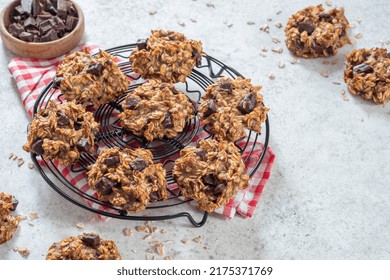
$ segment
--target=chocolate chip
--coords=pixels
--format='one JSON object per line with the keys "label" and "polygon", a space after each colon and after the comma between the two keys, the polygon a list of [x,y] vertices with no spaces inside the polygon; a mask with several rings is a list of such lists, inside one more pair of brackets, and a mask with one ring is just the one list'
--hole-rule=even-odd
{"label": "chocolate chip", "polygon": [[230,94],[231,93],[232,93],[233,86],[232,83],[228,82],[222,82],[220,85],[221,92],[222,91]]}
{"label": "chocolate chip", "polygon": [[51,29],[48,33],[41,37],[40,42],[46,42],[53,41],[58,39],[58,36],[54,29]]}
{"label": "chocolate chip", "polygon": [[206,154],[205,151],[203,149],[197,149],[195,152],[196,156],[198,156],[203,162],[205,159]]}
{"label": "chocolate chip", "polygon": [[203,183],[206,185],[212,186],[216,186],[218,183],[218,178],[213,174],[209,174],[205,175],[201,178]]}
{"label": "chocolate chip", "polygon": [[74,122],[74,129],[76,130],[80,130],[82,127],[82,123],[84,122],[80,121],[78,121],[78,120]]}
{"label": "chocolate chip", "polygon": [[239,111],[243,114],[247,114],[251,112],[252,112],[256,105],[257,101],[257,94],[252,92],[244,95],[244,96],[239,103],[237,107]]}
{"label": "chocolate chip", "polygon": [[314,40],[311,45],[312,49],[318,54],[322,54],[324,50],[324,47],[320,45],[318,45]]}
{"label": "chocolate chip", "polygon": [[24,41],[27,42],[32,42],[34,37],[33,34],[32,34],[28,32],[23,32],[19,35],[19,39]]}
{"label": "chocolate chip", "polygon": [[150,165],[143,159],[139,157],[138,157],[135,159],[131,162],[130,161],[130,165],[133,170],[137,170],[141,172],[143,170]]}
{"label": "chocolate chip", "polygon": [[66,0],[58,0],[57,3],[57,15],[62,18],[65,19],[67,16],[67,9]]}
{"label": "chocolate chip", "polygon": [[346,27],[344,26],[342,26],[342,30],[340,34],[340,36],[345,36],[346,34]]}
{"label": "chocolate chip", "polygon": [[77,148],[81,151],[86,152],[88,153],[91,148],[91,146],[88,142],[88,139],[84,137],[82,137],[77,143]]}
{"label": "chocolate chip", "polygon": [[366,73],[371,73],[373,72],[373,68],[369,65],[363,63],[358,65],[357,65],[353,67],[353,74]]}
{"label": "chocolate chip", "polygon": [[217,195],[223,194],[222,193],[225,188],[226,188],[226,184],[224,183],[220,183],[213,189],[213,193]]}
{"label": "chocolate chip", "polygon": [[160,198],[158,191],[153,191],[155,192],[151,192],[149,196],[151,202],[155,202],[159,200]]}
{"label": "chocolate chip", "polygon": [[24,21],[23,26],[25,28],[32,27],[36,27],[37,25],[35,19],[31,17],[28,18]]}
{"label": "chocolate chip", "polygon": [[332,17],[329,13],[325,12],[322,12],[318,14],[319,19],[322,20],[327,21],[325,22],[330,22],[332,21]]}
{"label": "chocolate chip", "polygon": [[202,58],[200,53],[195,49],[193,49],[192,54],[195,58],[196,60],[196,66],[198,66],[198,68],[201,64],[201,60]]}
{"label": "chocolate chip", "polygon": [[60,88],[61,83],[63,79],[63,77],[55,77],[53,80],[53,88]]}
{"label": "chocolate chip", "polygon": [[170,91],[175,95],[179,94],[179,91],[173,86],[168,88],[171,90]]}
{"label": "chocolate chip", "polygon": [[65,126],[70,124],[70,121],[68,116],[66,116],[66,114],[62,112],[57,112],[57,124],[60,126]]}
{"label": "chocolate chip", "polygon": [[81,239],[84,244],[84,245],[95,248],[99,246],[100,244],[100,237],[98,235],[94,234],[83,234],[81,238]]}
{"label": "chocolate chip", "polygon": [[331,46],[329,46],[326,50],[329,55],[333,55],[334,53],[333,47]]}
{"label": "chocolate chip", "polygon": [[215,113],[216,111],[217,113],[217,106],[214,100],[212,100],[207,103],[207,105],[206,110],[203,115],[204,118],[206,118]]}
{"label": "chocolate chip", "polygon": [[105,159],[105,163],[108,167],[112,167],[116,166],[119,162],[119,157],[117,156],[111,156],[113,157],[109,157]]}
{"label": "chocolate chip", "polygon": [[13,12],[13,16],[18,16],[22,15],[26,13],[29,13],[29,10],[25,10],[22,5],[19,5],[15,7]]}
{"label": "chocolate chip", "polygon": [[24,29],[22,25],[18,23],[12,23],[14,24],[10,24],[8,28],[8,31],[12,36],[17,37],[23,32],[24,32]]}
{"label": "chocolate chip", "polygon": [[39,31],[40,29],[41,34],[45,34],[47,32],[52,28],[54,23],[51,19],[46,19],[48,20],[42,21],[39,25]]}
{"label": "chocolate chip", "polygon": [[148,49],[147,48],[147,38],[146,40],[144,39],[139,39],[139,41],[138,39],[136,43],[138,50]]}
{"label": "chocolate chip", "polygon": [[302,33],[303,32],[305,31],[309,34],[307,35],[311,35],[315,29],[315,27],[312,22],[308,21],[303,21],[305,22],[299,22],[298,25],[298,31]]}
{"label": "chocolate chip", "polygon": [[34,152],[38,155],[42,155],[44,152],[43,145],[43,141],[42,139],[38,139],[32,144],[32,148]]}
{"label": "chocolate chip", "polygon": [[138,101],[140,100],[134,97],[128,97],[126,100],[126,105],[127,109],[131,109],[132,110],[136,108],[140,101]]}
{"label": "chocolate chip", "polygon": [[112,189],[117,186],[117,182],[112,180],[104,176],[100,178],[99,179],[95,184],[95,186],[98,192],[103,195],[108,195],[112,193]]}
{"label": "chocolate chip", "polygon": [[78,22],[78,18],[71,16],[67,16],[66,23],[65,22],[66,29],[67,31],[71,31],[76,27]]}
{"label": "chocolate chip", "polygon": [[13,195],[12,198],[12,205],[10,209],[8,210],[12,211],[15,211],[19,203],[19,202]]}
{"label": "chocolate chip", "polygon": [[102,63],[98,62],[99,63],[95,63],[90,65],[89,66],[87,70],[87,73],[89,73],[95,76],[99,76],[101,75],[103,71],[103,67]]}
{"label": "chocolate chip", "polygon": [[167,112],[164,119],[161,124],[163,124],[161,125],[165,128],[168,128],[173,127],[173,123],[172,116],[170,112]]}

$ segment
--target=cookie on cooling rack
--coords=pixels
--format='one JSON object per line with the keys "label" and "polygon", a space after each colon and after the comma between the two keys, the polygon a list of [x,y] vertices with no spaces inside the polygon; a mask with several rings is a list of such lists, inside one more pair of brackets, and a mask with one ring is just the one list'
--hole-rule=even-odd
{"label": "cookie on cooling rack", "polygon": [[243,161],[237,148],[233,143],[225,141],[209,140],[201,140],[196,148],[193,146],[184,148],[180,153],[180,157],[175,162],[173,170],[173,176],[185,197],[193,199],[197,201],[197,209],[204,211],[211,212],[229,202],[230,199],[237,194],[238,190],[244,189],[248,187],[249,176],[245,172],[245,167]]}
{"label": "cookie on cooling rack", "polygon": [[76,104],[74,101],[61,104],[50,101],[45,109],[41,109],[34,117],[31,123],[28,133],[28,141],[23,147],[24,151],[36,153],[46,159],[53,159],[57,160],[61,163],[68,163],[72,164],[77,162],[82,152],[91,154],[94,150],[94,141],[95,135],[98,131],[99,124],[95,121],[92,112],[86,112],[84,106],[80,104]]}
{"label": "cookie on cooling rack", "polygon": [[219,140],[235,141],[246,136],[245,128],[259,133],[261,130],[261,124],[266,120],[269,109],[263,105],[263,97],[260,93],[261,86],[256,86],[252,85],[250,79],[244,79],[240,77],[234,79],[227,77],[222,77],[214,84],[208,87],[203,97],[204,101],[199,108],[200,118],[203,122],[208,130]]}
{"label": "cookie on cooling rack", "polygon": [[310,6],[292,15],[289,19],[285,28],[286,44],[287,48],[294,54],[300,57],[308,58],[323,57],[334,55],[339,51],[337,50],[350,42],[347,33],[349,29],[349,23],[344,14],[344,8],[336,8],[325,11],[321,4],[317,6]]}
{"label": "cookie on cooling rack", "polygon": [[46,260],[121,260],[121,256],[114,241],[110,240],[104,240],[100,238],[98,234],[92,233],[84,233],[76,237],[69,237],[59,242],[52,244],[48,250]]}
{"label": "cookie on cooling rack", "polygon": [[14,233],[17,229],[20,221],[20,217],[15,217],[10,214],[11,211],[15,211],[18,204],[18,202],[12,195],[6,194],[3,191],[0,195],[0,244],[4,243],[11,239]]}
{"label": "cookie on cooling rack", "polygon": [[373,48],[371,49],[356,49],[347,55],[347,60],[346,69],[344,73],[344,79],[348,86],[350,92],[355,95],[358,95],[368,100],[372,100],[378,104],[386,104],[390,99],[390,54],[386,48]]}
{"label": "cookie on cooling rack", "polygon": [[113,205],[124,209],[129,213],[137,212],[145,209],[149,202],[154,202],[160,200],[164,200],[168,197],[166,187],[167,183],[165,178],[166,172],[162,165],[153,163],[152,153],[148,150],[140,148],[134,150],[128,149],[121,151],[116,147],[102,150],[95,164],[89,166],[88,179],[89,186],[97,192],[98,199],[105,202],[109,202]]}
{"label": "cookie on cooling rack", "polygon": [[201,64],[202,43],[199,41],[187,39],[183,34],[172,31],[152,30],[149,38],[145,40],[138,40],[136,47],[130,56],[130,58],[132,69],[146,79],[158,79],[164,82],[169,82],[174,83],[179,82],[185,82],[186,77],[190,75],[192,70],[195,66]]}
{"label": "cookie on cooling rack", "polygon": [[165,83],[155,80],[151,80],[136,88],[133,92],[128,94],[122,104],[123,111],[119,116],[122,122],[122,126],[136,135],[145,137],[149,141],[165,137],[169,138],[173,138],[183,131],[187,121],[193,117],[194,113],[194,109],[193,105],[185,94],[178,90],[171,84]]}
{"label": "cookie on cooling rack", "polygon": [[62,61],[57,70],[55,79],[53,83],[55,87],[59,87],[64,95],[64,98],[69,101],[74,100],[78,103],[88,105],[92,103],[97,106],[114,101],[123,94],[128,89],[129,81],[120,69],[115,61],[115,57],[102,50],[96,56],[92,56],[87,50],[80,52],[76,52],[68,56]]}

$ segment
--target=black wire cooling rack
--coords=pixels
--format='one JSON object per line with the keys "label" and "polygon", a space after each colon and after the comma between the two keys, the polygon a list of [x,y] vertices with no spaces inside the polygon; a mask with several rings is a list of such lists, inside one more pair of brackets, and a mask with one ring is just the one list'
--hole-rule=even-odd
{"label": "black wire cooling rack", "polygon": [[[31,157],[45,181],[58,193],[63,197],[82,208],[96,213],[100,215],[121,219],[145,221],[164,220],[186,217],[195,227],[202,227],[208,219],[208,213],[204,212],[198,223],[193,216],[200,213],[192,207],[192,215],[185,210],[181,212],[181,205],[188,204],[191,200],[185,199],[178,188],[169,190],[168,200],[149,204],[146,210],[135,214],[129,214],[124,210],[107,203],[99,201],[91,190],[80,187],[86,176],[87,167],[95,162],[97,153],[91,155],[83,154],[78,164],[70,166],[62,166],[51,160],[45,160],[32,152]],[[185,146],[200,140],[198,136],[202,131],[203,139],[214,137],[202,125],[196,114],[186,125],[182,133],[173,139],[161,139],[157,141],[148,142],[143,138],[134,135],[120,126],[117,116],[121,111],[120,102],[124,100],[127,93],[132,91],[145,81],[132,71],[128,58],[137,44],[129,44],[105,50],[119,58],[118,64],[122,71],[133,80],[127,92],[116,102],[103,105],[96,109],[90,106],[86,109],[94,113],[95,118],[100,124],[100,130],[95,139],[97,151],[99,147],[141,148],[149,149],[153,154],[155,161],[162,162],[164,167],[167,171],[167,184],[175,184],[172,175],[172,168],[174,164],[174,159]],[[224,76],[235,78],[239,76],[243,77],[239,72],[207,54],[202,54],[202,64],[196,67],[184,83],[174,85],[185,93],[192,102],[196,112],[203,92],[217,78]],[[264,157],[268,145],[270,130],[268,117],[261,134],[247,131],[248,137],[235,143],[243,157],[244,162],[249,161],[257,149],[261,149],[261,153],[256,160],[246,172],[251,176],[256,172]],[[64,102],[62,94],[54,88],[52,81],[42,92],[34,105],[34,115],[41,109],[46,107],[49,100],[53,100],[60,103]]]}

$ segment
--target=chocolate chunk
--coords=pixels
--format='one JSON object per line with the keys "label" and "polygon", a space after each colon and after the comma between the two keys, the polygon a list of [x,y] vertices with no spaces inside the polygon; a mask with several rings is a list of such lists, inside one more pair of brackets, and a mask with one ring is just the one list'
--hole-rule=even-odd
{"label": "chocolate chunk", "polygon": [[82,242],[84,243],[84,245],[94,248],[98,247],[100,244],[100,237],[98,235],[94,234],[90,233],[92,234],[83,234],[81,238]]}
{"label": "chocolate chunk", "polygon": [[224,183],[220,183],[214,188],[213,193],[217,195],[223,194],[222,193],[225,188],[226,188],[226,184]]}
{"label": "chocolate chunk", "polygon": [[139,157],[138,157],[135,159],[131,162],[130,161],[130,166],[133,170],[137,170],[141,172],[143,170],[150,165],[143,159]]}
{"label": "chocolate chunk", "polygon": [[305,31],[309,34],[307,35],[311,35],[315,29],[315,27],[312,22],[308,21],[303,21],[305,22],[299,22],[298,25],[298,31],[302,33],[303,32]]}
{"label": "chocolate chunk", "polygon": [[173,86],[169,88],[171,92],[175,95],[179,94],[179,91]]}
{"label": "chocolate chunk", "polygon": [[63,77],[55,77],[53,80],[53,88],[60,88],[61,83],[63,79]]}
{"label": "chocolate chunk", "polygon": [[332,17],[329,13],[325,12],[322,12],[318,14],[319,19],[322,20],[326,21],[327,22],[332,22]]}
{"label": "chocolate chunk", "polygon": [[17,37],[23,32],[24,32],[24,29],[22,25],[18,23],[14,23],[10,25],[9,24],[8,31],[12,36]]}
{"label": "chocolate chunk", "polygon": [[69,15],[77,17],[77,12],[74,6],[70,1],[66,1],[67,12],[68,14]]}
{"label": "chocolate chunk", "polygon": [[116,166],[119,162],[119,156],[111,156],[113,157],[109,157],[105,159],[105,163],[108,167],[112,167]]}
{"label": "chocolate chunk", "polygon": [[32,16],[36,17],[39,13],[40,14],[43,9],[43,7],[40,2],[40,0],[32,0],[32,13],[31,11]]}
{"label": "chocolate chunk", "polygon": [[40,41],[43,42],[53,41],[58,39],[57,32],[56,34],[55,30],[51,29],[47,34],[41,37]]}
{"label": "chocolate chunk", "polygon": [[13,12],[13,16],[20,16],[25,14],[26,12],[22,6],[20,5],[19,5],[15,7]]}
{"label": "chocolate chunk", "polygon": [[222,91],[230,94],[231,93],[232,93],[233,86],[232,83],[228,82],[222,82],[220,85],[221,92]]}
{"label": "chocolate chunk", "polygon": [[344,26],[342,26],[342,30],[340,34],[340,36],[345,36],[346,34],[346,27]]}
{"label": "chocolate chunk", "polygon": [[24,41],[27,42],[32,42],[33,40],[33,34],[32,34],[28,32],[23,32],[19,35],[19,39]]}
{"label": "chocolate chunk", "polygon": [[58,119],[57,117],[57,124],[60,126],[65,126],[70,124],[70,122],[69,117],[65,115],[66,114],[62,112],[58,112],[57,115]]}
{"label": "chocolate chunk", "polygon": [[67,16],[66,23],[65,22],[66,28],[67,31],[71,31],[76,27],[78,22],[78,18],[71,16]]}
{"label": "chocolate chunk", "polygon": [[312,49],[318,54],[323,54],[324,48],[323,46],[319,45],[314,41],[313,41],[311,45]]}
{"label": "chocolate chunk", "polygon": [[32,0],[21,0],[21,6],[24,12],[29,14],[31,13],[32,5]]}
{"label": "chocolate chunk", "polygon": [[140,50],[147,49],[147,38],[146,40],[144,39],[139,39],[136,44],[139,51]]}
{"label": "chocolate chunk", "polygon": [[34,27],[36,27],[36,22],[34,18],[30,17],[28,18],[24,21],[23,27],[25,28],[32,27],[36,28]]}
{"label": "chocolate chunk", "polygon": [[19,203],[19,202],[13,195],[12,197],[12,207],[8,210],[13,211],[15,211]]}
{"label": "chocolate chunk", "polygon": [[192,54],[195,58],[196,60],[196,66],[198,66],[198,68],[201,64],[201,60],[202,58],[200,53],[195,49],[193,49]]}
{"label": "chocolate chunk", "polygon": [[87,70],[87,73],[91,74],[95,76],[99,76],[101,75],[103,71],[103,67],[102,63],[98,62],[99,63],[95,63],[90,65],[89,66]]}
{"label": "chocolate chunk", "polygon": [[76,130],[80,130],[82,127],[82,123],[84,122],[80,121],[78,121],[78,120],[74,122],[74,129]]}
{"label": "chocolate chunk", "polygon": [[203,183],[206,185],[212,186],[216,186],[218,183],[218,178],[213,174],[209,174],[205,175],[201,178]]}
{"label": "chocolate chunk", "polygon": [[67,9],[66,0],[58,0],[57,3],[57,15],[61,18],[65,19],[66,18],[68,13],[67,14]]}
{"label": "chocolate chunk", "polygon": [[244,95],[244,96],[239,103],[237,107],[239,111],[243,114],[247,114],[251,112],[252,112],[256,105],[257,100],[257,96],[256,93],[252,93],[252,92]]}
{"label": "chocolate chunk", "polygon": [[195,152],[196,156],[198,156],[203,162],[205,159],[206,154],[205,151],[203,149],[197,149]]}
{"label": "chocolate chunk", "polygon": [[41,33],[41,34],[45,34],[47,32],[53,27],[54,23],[52,19],[48,19],[44,21],[42,21],[39,25],[39,29]]}
{"label": "chocolate chunk", "polygon": [[30,27],[26,29],[26,32],[31,33],[31,34],[39,36],[40,34],[40,32],[36,29],[34,27]]}
{"label": "chocolate chunk", "polygon": [[204,118],[206,118],[215,113],[216,111],[217,113],[217,106],[214,100],[210,100],[212,101],[209,101],[207,105],[206,110],[203,115]]}
{"label": "chocolate chunk", "polygon": [[86,152],[88,153],[91,148],[91,145],[89,143],[87,138],[83,137],[77,142],[77,148],[81,151]]}
{"label": "chocolate chunk", "polygon": [[176,38],[177,37],[173,34],[172,34],[167,37],[171,40],[175,40]]}
{"label": "chocolate chunk", "polygon": [[97,182],[96,181],[95,186],[98,192],[103,195],[108,195],[112,193],[112,189],[117,186],[117,182],[108,178],[103,176],[104,177],[99,178]]}
{"label": "chocolate chunk", "polygon": [[158,191],[153,191],[155,192],[151,192],[149,196],[151,202],[155,202],[159,200],[160,198]]}
{"label": "chocolate chunk", "polygon": [[136,108],[140,101],[138,101],[140,100],[134,97],[128,97],[126,100],[126,107],[127,109],[131,109],[132,110]]}
{"label": "chocolate chunk", "polygon": [[43,141],[42,139],[38,139],[32,144],[32,148],[37,155],[42,155],[44,152],[43,145]]}
{"label": "chocolate chunk", "polygon": [[52,5],[49,7],[48,7],[47,11],[53,15],[54,16],[58,15],[57,14],[57,12],[56,8]]}
{"label": "chocolate chunk", "polygon": [[333,55],[334,54],[334,50],[332,46],[328,46],[330,47],[326,48],[326,50],[329,55]]}
{"label": "chocolate chunk", "polygon": [[168,128],[173,127],[173,125],[172,114],[169,112],[167,112],[164,119],[161,124],[164,128]]}
{"label": "chocolate chunk", "polygon": [[353,67],[353,74],[366,73],[371,73],[373,72],[373,68],[369,65],[363,63],[358,65],[357,65]]}
{"label": "chocolate chunk", "polygon": [[54,23],[54,28],[57,32],[60,31],[61,31],[65,30],[65,25],[62,20],[59,17],[55,16],[57,17],[53,17],[53,20],[55,24]]}

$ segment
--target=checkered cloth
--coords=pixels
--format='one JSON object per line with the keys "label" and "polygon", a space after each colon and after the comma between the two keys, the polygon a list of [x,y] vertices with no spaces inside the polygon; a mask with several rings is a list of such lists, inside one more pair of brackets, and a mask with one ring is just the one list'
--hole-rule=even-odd
{"label": "checkered cloth", "polygon": [[[57,67],[63,56],[45,60],[23,58],[16,58],[12,59],[8,66],[9,70],[13,77],[17,85],[22,102],[30,117],[32,117],[34,104],[36,100],[42,91],[54,77]],[[249,188],[238,192],[236,196],[230,200],[228,204],[216,210],[215,212],[231,218],[237,213],[244,217],[251,217],[254,212],[261,195],[263,189],[270,176],[271,171],[275,156],[269,146],[261,164],[256,173],[251,177]],[[85,172],[79,173],[72,172],[69,166],[62,166],[54,161],[54,163],[65,178],[73,185],[90,195],[96,195],[93,190],[89,189],[87,184]],[[257,149],[252,154],[250,158],[245,164],[249,171],[256,163],[262,151],[261,146],[257,145]],[[99,46],[91,43],[87,43],[78,47],[72,51],[78,51],[86,48],[93,54],[98,52]],[[203,137],[202,132],[195,137],[193,142]],[[177,188],[177,184],[167,186],[173,191]],[[92,202],[86,201],[90,206],[94,206]],[[247,155],[244,151],[243,158]],[[98,206],[101,210],[103,206]]]}

